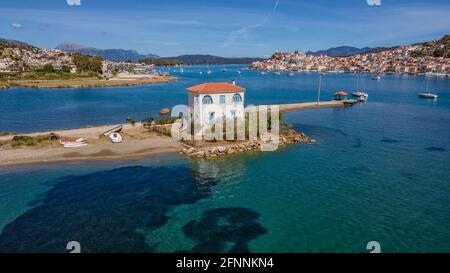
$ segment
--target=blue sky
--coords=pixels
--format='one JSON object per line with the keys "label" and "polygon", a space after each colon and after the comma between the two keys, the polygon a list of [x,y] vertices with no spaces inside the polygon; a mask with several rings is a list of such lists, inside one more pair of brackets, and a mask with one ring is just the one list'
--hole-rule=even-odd
{"label": "blue sky", "polygon": [[[450,32],[450,1],[381,0],[381,5],[377,6],[368,5],[366,0],[224,0],[166,0],[162,1],[112,0],[3,0],[0,9],[0,37],[21,40],[40,47],[52,48],[64,41],[69,41],[101,48],[113,48],[134,49],[143,54],[153,53],[162,56],[171,56],[183,54],[211,54],[232,57],[255,56],[267,56],[278,50],[284,51],[299,50],[303,51],[324,49],[334,46],[348,45],[359,47],[389,46],[405,44],[438,38]],[[66,1],[81,1],[81,5],[68,5]]]}

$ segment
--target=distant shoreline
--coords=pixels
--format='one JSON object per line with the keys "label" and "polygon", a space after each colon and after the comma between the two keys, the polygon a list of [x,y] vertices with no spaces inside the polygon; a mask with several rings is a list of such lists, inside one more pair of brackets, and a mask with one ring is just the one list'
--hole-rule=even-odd
{"label": "distant shoreline", "polygon": [[148,84],[173,82],[177,80],[176,77],[164,75],[129,75],[131,76],[107,79],[89,78],[62,79],[50,80],[14,80],[0,81],[0,89],[6,90],[10,87],[41,88],[80,88],[103,87],[126,86],[144,85]]}

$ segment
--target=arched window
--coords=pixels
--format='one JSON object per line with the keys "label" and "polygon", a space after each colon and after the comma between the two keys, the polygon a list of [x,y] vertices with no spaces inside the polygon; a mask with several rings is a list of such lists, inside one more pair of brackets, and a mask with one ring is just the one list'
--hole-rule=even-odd
{"label": "arched window", "polygon": [[232,99],[234,103],[235,102],[241,102],[242,100],[242,98],[240,94],[234,94]]}
{"label": "arched window", "polygon": [[203,97],[202,102],[204,104],[212,104],[213,102],[212,97],[208,95],[207,95]]}

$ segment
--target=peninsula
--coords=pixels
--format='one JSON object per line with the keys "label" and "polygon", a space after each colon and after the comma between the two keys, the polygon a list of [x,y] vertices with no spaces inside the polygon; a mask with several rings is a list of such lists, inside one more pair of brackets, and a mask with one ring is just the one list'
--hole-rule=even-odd
{"label": "peninsula", "polygon": [[0,89],[5,89],[12,86],[39,88],[80,87],[100,87],[137,85],[175,81],[176,77],[164,74],[160,74],[155,71],[155,64],[126,62],[117,62],[105,60],[102,57],[83,55],[79,53],[69,53],[54,49],[38,48],[21,42],[2,39],[0,39]]}

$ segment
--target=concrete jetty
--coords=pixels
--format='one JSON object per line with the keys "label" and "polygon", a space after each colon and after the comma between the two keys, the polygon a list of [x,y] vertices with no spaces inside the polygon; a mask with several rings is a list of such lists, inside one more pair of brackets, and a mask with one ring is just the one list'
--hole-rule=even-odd
{"label": "concrete jetty", "polygon": [[274,106],[279,106],[279,110],[284,112],[295,111],[313,109],[318,108],[337,107],[350,106],[356,103],[358,101],[354,100],[353,100],[349,99],[351,100],[339,100],[341,101],[336,100],[319,102],[307,102],[299,103],[279,104]]}

